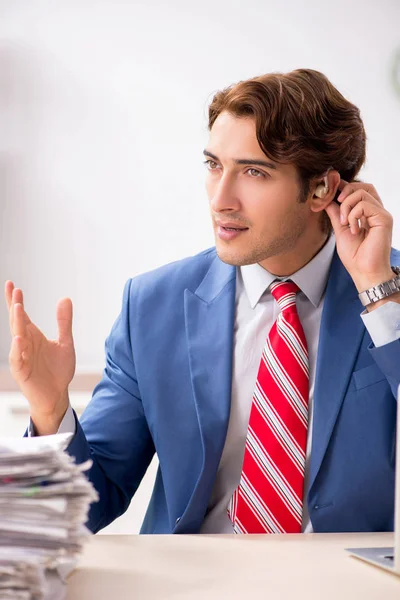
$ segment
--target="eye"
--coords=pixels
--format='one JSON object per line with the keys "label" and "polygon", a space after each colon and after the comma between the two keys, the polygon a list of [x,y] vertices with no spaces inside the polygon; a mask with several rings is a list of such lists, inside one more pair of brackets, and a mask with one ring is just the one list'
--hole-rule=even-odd
{"label": "eye", "polygon": [[[256,177],[256,178],[260,176],[261,178],[265,177],[264,173],[256,169],[252,168],[251,167],[248,171],[249,173],[252,172],[256,174],[254,177]],[[253,175],[252,176],[253,178]]]}
{"label": "eye", "polygon": [[206,160],[205,159],[204,163],[208,168],[210,170],[214,170],[216,169],[211,166],[212,165],[218,166],[216,165],[218,164],[214,161],[210,159]]}

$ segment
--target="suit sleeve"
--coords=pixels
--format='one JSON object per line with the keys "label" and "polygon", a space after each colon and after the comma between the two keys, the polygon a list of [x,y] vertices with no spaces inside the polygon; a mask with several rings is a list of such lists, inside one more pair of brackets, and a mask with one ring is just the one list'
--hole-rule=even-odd
{"label": "suit sleeve", "polygon": [[94,389],[92,397],[79,422],[75,413],[76,433],[66,451],[80,463],[91,457],[93,464],[87,475],[100,495],[99,501],[91,505],[87,525],[91,531],[96,532],[110,523],[126,510],[144,475],[155,452],[153,443],[144,412],[137,380],[131,345],[130,330],[130,322],[132,289],[132,278],[124,286],[122,309],[105,342],[106,363],[101,380]]}
{"label": "suit sleeve", "polygon": [[398,339],[379,347],[375,347],[372,343],[367,347],[375,361],[389,382],[393,394],[397,399],[397,394],[400,383],[400,340]]}

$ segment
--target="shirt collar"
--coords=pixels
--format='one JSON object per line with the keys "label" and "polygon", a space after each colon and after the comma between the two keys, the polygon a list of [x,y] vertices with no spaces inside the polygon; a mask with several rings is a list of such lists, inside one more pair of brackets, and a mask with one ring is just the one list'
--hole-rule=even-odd
{"label": "shirt collar", "polygon": [[269,288],[270,284],[276,279],[284,281],[289,279],[296,283],[300,289],[307,297],[316,308],[319,305],[327,283],[331,263],[335,249],[336,241],[333,232],[323,247],[314,258],[303,267],[290,276],[282,277],[276,277],[257,263],[252,264],[239,267],[243,282],[244,287],[252,309],[257,305],[265,291]]}

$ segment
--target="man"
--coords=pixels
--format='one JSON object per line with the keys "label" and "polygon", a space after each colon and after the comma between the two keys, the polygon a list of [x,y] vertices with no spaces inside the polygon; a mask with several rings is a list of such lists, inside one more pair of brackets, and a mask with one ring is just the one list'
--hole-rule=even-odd
{"label": "man", "polygon": [[[69,406],[68,387],[75,371],[71,300],[63,299],[57,306],[59,340],[48,341],[24,312],[22,290],[5,283],[13,338],[10,353],[10,370],[30,404],[32,434],[43,435],[66,430],[76,431],[67,451],[79,461],[94,459],[89,475],[101,497],[91,508],[88,525],[95,533],[125,511],[156,451],[160,463],[152,496],[141,531],[145,533],[353,531],[392,530],[393,521],[396,390],[400,382],[400,283],[395,267],[400,264],[400,253],[391,249],[392,219],[372,185],[354,181],[365,159],[365,133],[359,113],[320,72],[304,69],[285,74],[270,74],[242,82],[216,94],[209,109],[209,141],[206,149],[207,187],[216,247],[128,280],[124,288],[122,309],[106,341],[106,368],[80,423]],[[376,286],[389,281],[382,295]]]}

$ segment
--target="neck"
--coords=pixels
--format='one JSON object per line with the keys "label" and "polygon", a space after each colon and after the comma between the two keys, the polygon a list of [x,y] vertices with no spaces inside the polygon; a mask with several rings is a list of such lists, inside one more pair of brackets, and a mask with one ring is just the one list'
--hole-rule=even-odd
{"label": "neck", "polygon": [[280,277],[290,276],[303,267],[314,258],[326,243],[330,235],[317,230],[314,235],[304,235],[300,237],[293,248],[288,252],[276,255],[266,259],[258,264],[273,275]]}

